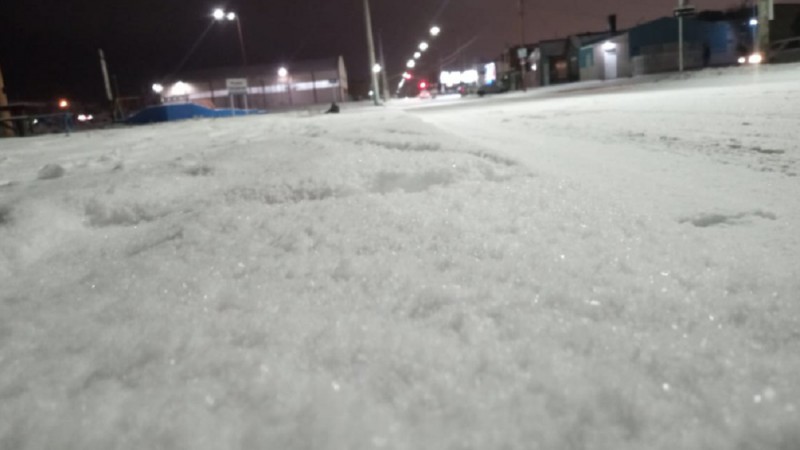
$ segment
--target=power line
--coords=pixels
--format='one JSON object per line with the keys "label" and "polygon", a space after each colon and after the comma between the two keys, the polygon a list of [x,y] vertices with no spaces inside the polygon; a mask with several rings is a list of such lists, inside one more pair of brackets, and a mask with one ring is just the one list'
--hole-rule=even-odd
{"label": "power line", "polygon": [[203,32],[198,38],[190,49],[187,53],[182,59],[176,67],[165,79],[168,80],[172,78],[176,74],[180,71],[192,55],[197,49],[214,25],[212,20],[207,27]]}

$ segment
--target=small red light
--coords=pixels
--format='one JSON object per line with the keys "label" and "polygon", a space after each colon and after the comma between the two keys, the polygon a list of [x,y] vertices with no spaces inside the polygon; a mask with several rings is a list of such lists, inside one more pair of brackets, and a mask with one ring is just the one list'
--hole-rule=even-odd
{"label": "small red light", "polygon": [[423,81],[422,83],[421,81],[419,85],[420,89],[426,89],[427,87],[427,83]]}
{"label": "small red light", "polygon": [[60,99],[58,103],[59,108],[62,109],[66,109],[69,107],[69,103],[68,100],[64,99]]}

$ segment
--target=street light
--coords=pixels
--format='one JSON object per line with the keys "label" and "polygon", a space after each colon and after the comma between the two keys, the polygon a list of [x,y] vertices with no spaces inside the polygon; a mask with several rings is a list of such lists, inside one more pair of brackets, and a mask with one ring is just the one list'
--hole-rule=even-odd
{"label": "street light", "polygon": [[236,13],[229,11],[227,12],[221,8],[217,8],[212,11],[212,16],[215,21],[222,21],[226,19],[229,21],[235,21],[237,26],[240,48],[241,53],[242,57],[243,66],[247,66],[247,60],[244,43],[242,30],[241,23],[239,17]]}
{"label": "street light", "polygon": [[437,26],[433,26],[430,30],[430,35],[434,37],[438,36],[440,34],[441,30],[441,28]]}
{"label": "street light", "polygon": [[426,51],[429,47],[429,45],[427,42],[423,42],[419,44],[419,48],[422,52]]}
{"label": "street light", "polygon": [[288,69],[285,67],[280,67],[277,72],[279,77],[282,78],[286,78],[288,75]]}
{"label": "street light", "polygon": [[412,59],[408,61],[406,65],[410,69],[415,67],[416,66],[416,62]]}
{"label": "street light", "polygon": [[159,83],[156,83],[152,85],[152,89],[154,93],[159,94],[161,94],[164,90],[164,89],[163,85]]}
{"label": "street light", "polygon": [[414,59],[417,59],[421,58],[421,53],[419,52],[415,52],[413,56],[414,56]]}
{"label": "street light", "polygon": [[171,95],[176,96],[183,96],[188,95],[190,90],[190,86],[186,83],[182,81],[177,81],[173,86],[171,90]]}
{"label": "street light", "polygon": [[382,69],[381,65],[376,63],[372,68],[373,73],[379,73],[383,70]]}

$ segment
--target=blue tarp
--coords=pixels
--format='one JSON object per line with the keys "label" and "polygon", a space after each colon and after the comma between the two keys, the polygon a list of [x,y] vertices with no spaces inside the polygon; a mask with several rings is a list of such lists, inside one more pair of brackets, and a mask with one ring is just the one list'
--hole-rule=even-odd
{"label": "blue tarp", "polygon": [[160,105],[148,107],[136,113],[127,119],[125,123],[132,124],[143,124],[172,121],[183,120],[195,118],[215,118],[239,116],[251,114],[262,114],[266,111],[258,110],[226,109],[211,109],[198,105],[190,103],[185,103],[181,104],[174,104]]}

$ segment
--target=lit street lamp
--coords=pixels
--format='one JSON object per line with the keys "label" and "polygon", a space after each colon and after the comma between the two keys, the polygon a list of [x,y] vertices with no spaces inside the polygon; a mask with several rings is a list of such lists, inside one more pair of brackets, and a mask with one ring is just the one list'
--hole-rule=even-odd
{"label": "lit street lamp", "polygon": [[429,45],[427,42],[423,42],[419,44],[419,48],[422,52],[426,51],[429,47]]}
{"label": "lit street lamp", "polygon": [[414,59],[418,59],[421,58],[422,54],[419,52],[415,52],[413,56],[414,56]]}
{"label": "lit street lamp", "polygon": [[236,13],[232,12],[227,12],[220,8],[213,9],[212,15],[213,19],[217,21],[221,21],[225,20],[230,21],[235,21],[237,25],[238,34],[241,53],[242,56],[243,66],[247,66],[247,61],[244,43],[242,30],[241,23],[239,17]]}
{"label": "lit street lamp", "polygon": [[416,62],[412,59],[408,61],[406,65],[410,69],[415,67],[416,66]]}
{"label": "lit street lamp", "polygon": [[190,88],[188,84],[182,81],[179,81],[172,86],[171,95],[176,96],[184,96],[190,93],[189,92]]}
{"label": "lit street lamp", "polygon": [[437,26],[433,26],[430,30],[430,35],[434,37],[438,36],[440,34],[441,30],[441,28]]}

